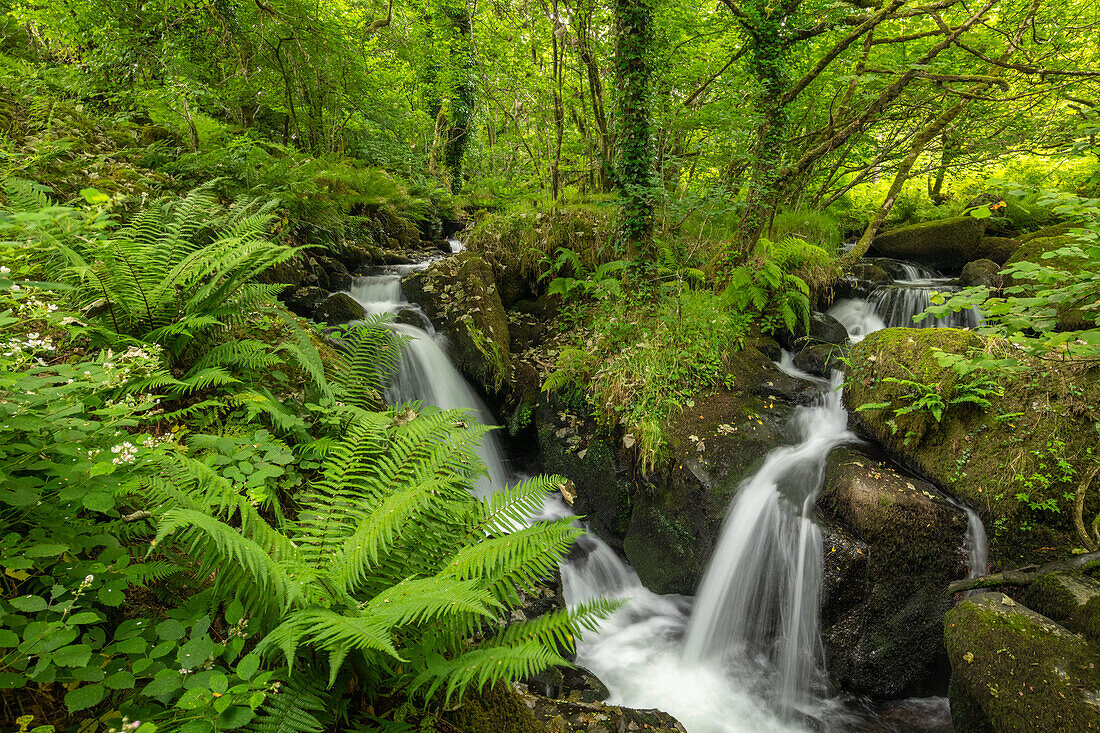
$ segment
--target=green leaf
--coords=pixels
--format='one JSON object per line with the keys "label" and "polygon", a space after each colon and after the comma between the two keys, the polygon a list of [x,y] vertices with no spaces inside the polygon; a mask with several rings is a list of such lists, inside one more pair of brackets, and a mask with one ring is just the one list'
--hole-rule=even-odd
{"label": "green leaf", "polygon": [[231,730],[242,726],[250,722],[254,716],[253,710],[248,707],[236,706],[230,706],[224,710],[217,720],[217,726],[219,730]]}
{"label": "green leaf", "polygon": [[131,689],[135,686],[136,680],[134,674],[127,670],[121,670],[106,677],[103,681],[103,685],[111,689]]}
{"label": "green leaf", "polygon": [[203,636],[189,640],[180,650],[177,656],[181,668],[186,669],[196,669],[204,665],[214,651],[214,646],[212,641],[207,637]]}
{"label": "green leaf", "polygon": [[47,602],[42,597],[34,595],[24,595],[12,599],[8,602],[18,610],[30,613],[41,611],[47,608]]}
{"label": "green leaf", "polygon": [[174,619],[168,619],[156,625],[156,632],[161,639],[173,641],[182,639],[186,634],[186,626],[179,621]]}
{"label": "green leaf", "polygon": [[213,699],[212,693],[208,690],[201,688],[195,688],[186,691],[182,697],[176,702],[175,707],[186,710],[190,709],[194,709],[207,704]]}
{"label": "green leaf", "polygon": [[160,698],[173,693],[183,687],[183,681],[181,675],[174,670],[160,670],[152,681],[143,688],[143,693],[149,697]]}
{"label": "green leaf", "polygon": [[107,691],[101,684],[89,684],[77,688],[71,691],[66,694],[64,700],[67,707],[71,712],[79,711],[98,704],[105,698]]}
{"label": "green leaf", "polygon": [[113,496],[106,492],[98,491],[88,493],[82,497],[82,505],[89,510],[105,513],[113,509],[115,504]]}
{"label": "green leaf", "polygon": [[0,648],[10,648],[18,646],[20,642],[19,636],[9,629],[0,629]]}
{"label": "green leaf", "polygon": [[54,663],[60,666],[71,667],[83,667],[87,665],[91,655],[92,651],[91,647],[86,644],[73,644],[54,651],[52,655]]}
{"label": "green leaf", "polygon": [[244,680],[249,680],[255,675],[259,668],[260,664],[260,659],[258,655],[250,653],[243,657],[237,665],[236,672],[239,677]]}
{"label": "green leaf", "polygon": [[97,623],[102,620],[102,616],[98,613],[90,611],[87,611],[74,614],[68,618],[68,623],[73,624],[82,624]]}
{"label": "green leaf", "polygon": [[80,190],[80,195],[88,204],[95,205],[100,205],[108,203],[111,200],[109,196],[95,188],[87,187]]}

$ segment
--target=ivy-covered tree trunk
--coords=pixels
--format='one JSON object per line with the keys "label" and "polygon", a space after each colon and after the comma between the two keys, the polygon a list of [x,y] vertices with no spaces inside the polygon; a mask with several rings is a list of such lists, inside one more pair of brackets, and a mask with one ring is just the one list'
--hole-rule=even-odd
{"label": "ivy-covered tree trunk", "polygon": [[462,189],[463,160],[468,144],[473,121],[477,90],[474,47],[472,36],[472,22],[465,3],[448,2],[441,8],[450,26],[450,65],[451,89],[449,125],[444,153],[444,164],[449,174],[452,193],[457,193]]}
{"label": "ivy-covered tree trunk", "polygon": [[621,196],[620,239],[631,256],[637,256],[645,250],[652,231],[655,190],[655,149],[653,138],[652,90],[654,47],[653,0],[614,0],[616,35],[615,67],[616,75],[616,122],[618,141],[616,184]]}

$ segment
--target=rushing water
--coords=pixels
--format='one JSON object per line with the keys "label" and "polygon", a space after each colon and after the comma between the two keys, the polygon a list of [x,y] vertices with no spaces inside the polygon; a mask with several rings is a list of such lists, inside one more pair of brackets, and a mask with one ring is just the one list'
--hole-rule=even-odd
{"label": "rushing water", "polygon": [[[651,593],[613,550],[593,534],[582,537],[577,550],[562,567],[564,593],[569,606],[598,596],[624,599],[624,606],[579,643],[577,662],[594,672],[610,689],[612,704],[663,709],[678,718],[690,733],[783,733],[825,728],[831,730],[942,730],[946,706],[942,700],[907,701],[894,708],[919,725],[886,725],[880,710],[857,712],[823,694],[825,678],[818,624],[818,602],[822,577],[821,536],[810,516],[829,450],[853,439],[840,398],[840,374],[829,383],[798,371],[787,352],[778,366],[792,375],[813,380],[822,390],[812,405],[798,408],[793,419],[799,441],[770,451],[759,471],[744,483],[728,513],[719,542],[696,599]],[[467,408],[486,424],[493,424],[492,414],[447,358],[442,339],[427,330],[403,324],[390,326],[411,339],[388,397],[395,402],[418,400],[444,409]],[[354,281],[350,294],[370,313],[395,313],[417,307],[405,301],[400,289],[401,269]],[[500,444],[490,432],[480,452],[489,474],[475,489],[480,496],[501,488],[510,477]],[[545,516],[569,516],[568,507],[554,499],[545,506]],[[863,321],[868,333],[885,325],[868,316]],[[970,548],[985,547],[975,534]],[[972,554],[972,567],[985,560]]]}
{"label": "rushing water", "polygon": [[886,260],[896,278],[894,282],[876,287],[867,300],[841,299],[828,312],[846,327],[853,342],[860,340],[869,333],[887,327],[937,327],[976,328],[981,322],[981,312],[976,308],[951,313],[939,318],[928,317],[916,323],[912,318],[930,306],[932,294],[936,292],[953,292],[959,288],[950,284],[952,280],[941,276],[933,270],[913,263]]}

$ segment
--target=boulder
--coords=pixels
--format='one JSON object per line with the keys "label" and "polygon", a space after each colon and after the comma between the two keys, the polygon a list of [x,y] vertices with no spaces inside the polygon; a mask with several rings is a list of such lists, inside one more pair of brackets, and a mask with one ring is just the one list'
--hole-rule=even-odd
{"label": "boulder", "polygon": [[1026,243],[1034,239],[1064,236],[1074,229],[1082,226],[1081,222],[1063,222],[1061,223],[1044,227],[1035,231],[1020,235],[1016,238],[1022,243]]}
{"label": "boulder", "polygon": [[[1079,478],[1089,472],[1096,440],[1095,405],[1100,403],[1100,369],[1091,364],[1032,360],[1010,344],[958,329],[913,329],[891,328],[872,333],[851,348],[844,399],[856,430],[885,448],[892,459],[974,507],[988,529],[991,562],[1004,567],[1041,563],[1069,554],[1078,542],[1073,524],[1073,497]],[[985,353],[1019,360],[1019,368],[984,376],[980,370],[965,377],[939,361],[934,350],[957,355]],[[1091,491],[1085,507],[1086,524],[1097,514],[1096,498]],[[907,410],[922,402],[944,409],[938,420],[930,408]],[[957,399],[986,395],[987,406]]]}
{"label": "boulder", "polygon": [[510,373],[510,337],[508,319],[499,295],[491,267],[477,253],[464,252],[436,261],[425,270],[412,273],[403,280],[402,286],[409,300],[420,305],[434,324],[448,339],[453,360],[460,371],[476,384],[495,392],[503,387]]}
{"label": "boulder", "polygon": [[473,690],[465,694],[461,705],[444,713],[442,717],[456,730],[466,733],[548,733],[544,723],[532,710],[525,696],[508,685],[499,683],[479,691]]}
{"label": "boulder", "polygon": [[843,367],[843,361],[847,353],[847,347],[828,344],[817,344],[803,349],[794,358],[795,367],[810,374],[821,377],[827,377],[837,365]]}
{"label": "boulder", "polygon": [[951,704],[957,731],[988,730],[1000,732],[1064,731],[1073,732],[1100,729],[1100,657],[1088,643],[1051,620],[1000,593],[981,593],[969,597],[947,613],[945,621],[945,642],[952,669]]}
{"label": "boulder", "polygon": [[796,350],[808,344],[844,344],[848,339],[848,334],[844,326],[831,315],[816,311],[811,313],[807,326],[807,333],[803,335],[795,335],[785,329],[777,334],[777,338],[782,346],[790,350]]}
{"label": "boulder", "polygon": [[330,294],[322,288],[315,286],[303,286],[291,290],[283,294],[282,298],[283,302],[289,310],[299,316],[312,319],[317,308]]}
{"label": "boulder", "polygon": [[995,261],[988,259],[980,259],[967,263],[963,268],[960,275],[960,285],[965,287],[976,286],[984,286],[993,289],[1001,288],[1002,279],[999,273],[1001,268]]}
{"label": "boulder", "polygon": [[1043,576],[1027,588],[1022,600],[1030,607],[1095,643],[1100,643],[1100,581],[1090,575],[1076,572],[1055,572]]}
{"label": "boulder", "polygon": [[341,260],[331,257],[317,256],[309,259],[308,264],[310,268],[317,277],[317,284],[324,289],[331,291],[345,291],[351,288],[352,278],[346,266]]}
{"label": "boulder", "polygon": [[311,319],[331,326],[340,325],[365,317],[365,311],[362,306],[346,293],[335,293],[330,295],[316,307]]}
{"label": "boulder", "polygon": [[1003,265],[1009,258],[1021,245],[1021,241],[1012,237],[987,236],[982,239],[978,247],[973,253],[974,259],[987,259]]}
{"label": "boulder", "polygon": [[841,447],[831,453],[826,464],[824,484],[816,505],[851,532],[824,532],[826,567],[837,588],[824,595],[822,630],[829,673],[848,691],[888,698],[931,689],[945,659],[942,638],[942,617],[952,604],[942,591],[949,582],[966,576],[966,514],[946,499],[931,484],[903,474],[853,448]]}
{"label": "boulder", "polygon": [[967,216],[953,218],[901,227],[884,232],[875,237],[870,247],[871,253],[881,256],[918,262],[945,272],[958,272],[966,262],[983,257],[980,253],[986,226],[986,221]]}
{"label": "boulder", "polygon": [[755,348],[746,346],[731,378],[735,389],[721,388],[676,415],[664,430],[669,446],[662,459],[649,473],[637,470],[633,435],[600,433],[584,400],[556,392],[536,411],[535,420],[545,471],[566,476],[574,482],[577,495],[572,509],[587,518],[593,529],[611,545],[622,550],[644,584],[658,593],[694,593],[719,536],[722,519],[741,482],[760,466],[769,450],[790,440],[788,422],[795,406],[809,401],[814,393],[812,385],[785,375]]}

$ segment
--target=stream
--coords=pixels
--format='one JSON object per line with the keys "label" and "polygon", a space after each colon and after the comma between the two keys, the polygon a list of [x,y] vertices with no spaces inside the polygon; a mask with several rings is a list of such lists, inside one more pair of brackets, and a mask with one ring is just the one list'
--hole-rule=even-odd
{"label": "stream", "polygon": [[[606,544],[591,532],[580,539],[580,548],[561,569],[566,602],[571,605],[600,596],[625,600],[622,608],[578,644],[577,664],[590,670],[611,690],[609,704],[665,710],[681,721],[689,733],[751,733],[777,731],[952,731],[946,698],[919,698],[878,704],[829,690],[818,620],[822,575],[821,535],[812,514],[828,454],[835,446],[859,441],[847,428],[847,414],[841,402],[841,373],[826,381],[797,370],[786,352],[778,368],[814,384],[819,392],[810,405],[797,408],[791,420],[799,442],[771,449],[759,471],[742,484],[727,513],[718,544],[695,597],[654,594],[644,587],[632,569]],[[395,403],[417,400],[445,409],[464,408],[488,425],[497,422],[486,405],[450,362],[442,340],[417,306],[406,301],[401,291],[400,277],[425,264],[387,268],[386,274],[356,278],[349,293],[369,313],[402,314],[402,322],[390,326],[410,339],[388,397]],[[947,280],[923,268],[898,261],[893,283],[878,287],[867,300],[839,300],[829,312],[847,328],[853,342],[887,325],[912,325],[912,316],[925,308],[932,290],[948,290]],[[474,490],[481,497],[516,479],[494,434],[488,433],[480,452],[488,471]],[[978,517],[969,509],[968,549],[972,576],[985,572],[985,534]],[[975,310],[921,326],[975,326],[981,316]],[[561,499],[551,499],[543,510],[546,518],[572,515]],[[452,240],[452,251],[461,251],[461,243]],[[406,322],[419,319],[423,328]]]}

